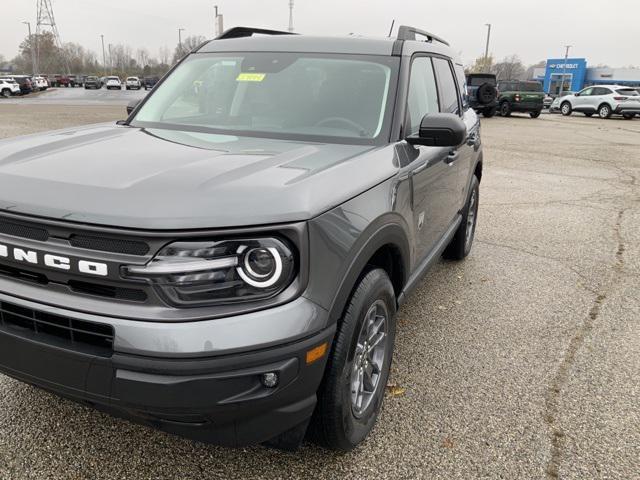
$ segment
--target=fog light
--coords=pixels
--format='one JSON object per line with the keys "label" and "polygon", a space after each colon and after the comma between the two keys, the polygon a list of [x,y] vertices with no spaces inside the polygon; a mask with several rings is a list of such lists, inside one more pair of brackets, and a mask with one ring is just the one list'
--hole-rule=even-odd
{"label": "fog light", "polygon": [[273,372],[268,372],[261,375],[261,381],[264,386],[268,388],[274,388],[278,385],[279,381],[279,377],[277,373]]}

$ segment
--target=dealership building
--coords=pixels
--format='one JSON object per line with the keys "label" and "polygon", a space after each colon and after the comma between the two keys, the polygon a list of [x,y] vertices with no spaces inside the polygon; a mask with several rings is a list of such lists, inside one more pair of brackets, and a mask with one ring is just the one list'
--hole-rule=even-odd
{"label": "dealership building", "polygon": [[568,58],[565,66],[565,59],[549,59],[546,63],[546,67],[536,68],[533,73],[533,78],[543,83],[545,92],[558,93],[563,82],[563,91],[578,91],[588,86],[600,84],[614,84],[640,87],[640,68],[612,68],[588,67],[586,58]]}

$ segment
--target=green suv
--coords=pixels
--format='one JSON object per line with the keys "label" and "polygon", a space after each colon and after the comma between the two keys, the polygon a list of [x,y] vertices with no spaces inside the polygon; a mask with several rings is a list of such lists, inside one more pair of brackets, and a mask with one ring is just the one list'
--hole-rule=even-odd
{"label": "green suv", "polygon": [[545,95],[542,86],[539,82],[535,81],[503,80],[498,83],[499,97],[498,95],[499,110],[500,114],[505,117],[510,116],[512,112],[528,112],[532,118],[538,118],[543,110],[543,104]]}

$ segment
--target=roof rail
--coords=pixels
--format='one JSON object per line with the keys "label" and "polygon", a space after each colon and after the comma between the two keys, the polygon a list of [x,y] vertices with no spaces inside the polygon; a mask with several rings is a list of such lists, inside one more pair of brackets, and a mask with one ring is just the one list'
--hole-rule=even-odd
{"label": "roof rail", "polygon": [[448,42],[441,38],[431,33],[418,29],[414,27],[404,25],[399,27],[397,37],[398,40],[416,40],[416,36],[426,37],[428,42],[432,42],[436,41],[441,43],[447,46],[451,46]]}
{"label": "roof rail", "polygon": [[295,35],[295,33],[290,32],[273,30],[249,27],[244,27],[240,26],[238,27],[234,27],[225,31],[220,35],[215,40],[238,38],[246,37],[250,37],[256,34],[269,35]]}

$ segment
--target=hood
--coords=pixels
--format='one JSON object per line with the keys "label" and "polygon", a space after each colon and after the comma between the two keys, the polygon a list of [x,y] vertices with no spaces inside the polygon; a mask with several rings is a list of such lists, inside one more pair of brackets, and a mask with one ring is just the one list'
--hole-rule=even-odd
{"label": "hood", "polygon": [[130,228],[171,230],[246,226],[307,220],[337,205],[392,176],[396,171],[392,146],[382,147],[309,143],[167,130],[143,129],[111,124],[78,128],[0,141],[0,211],[4,211],[91,224]]}

